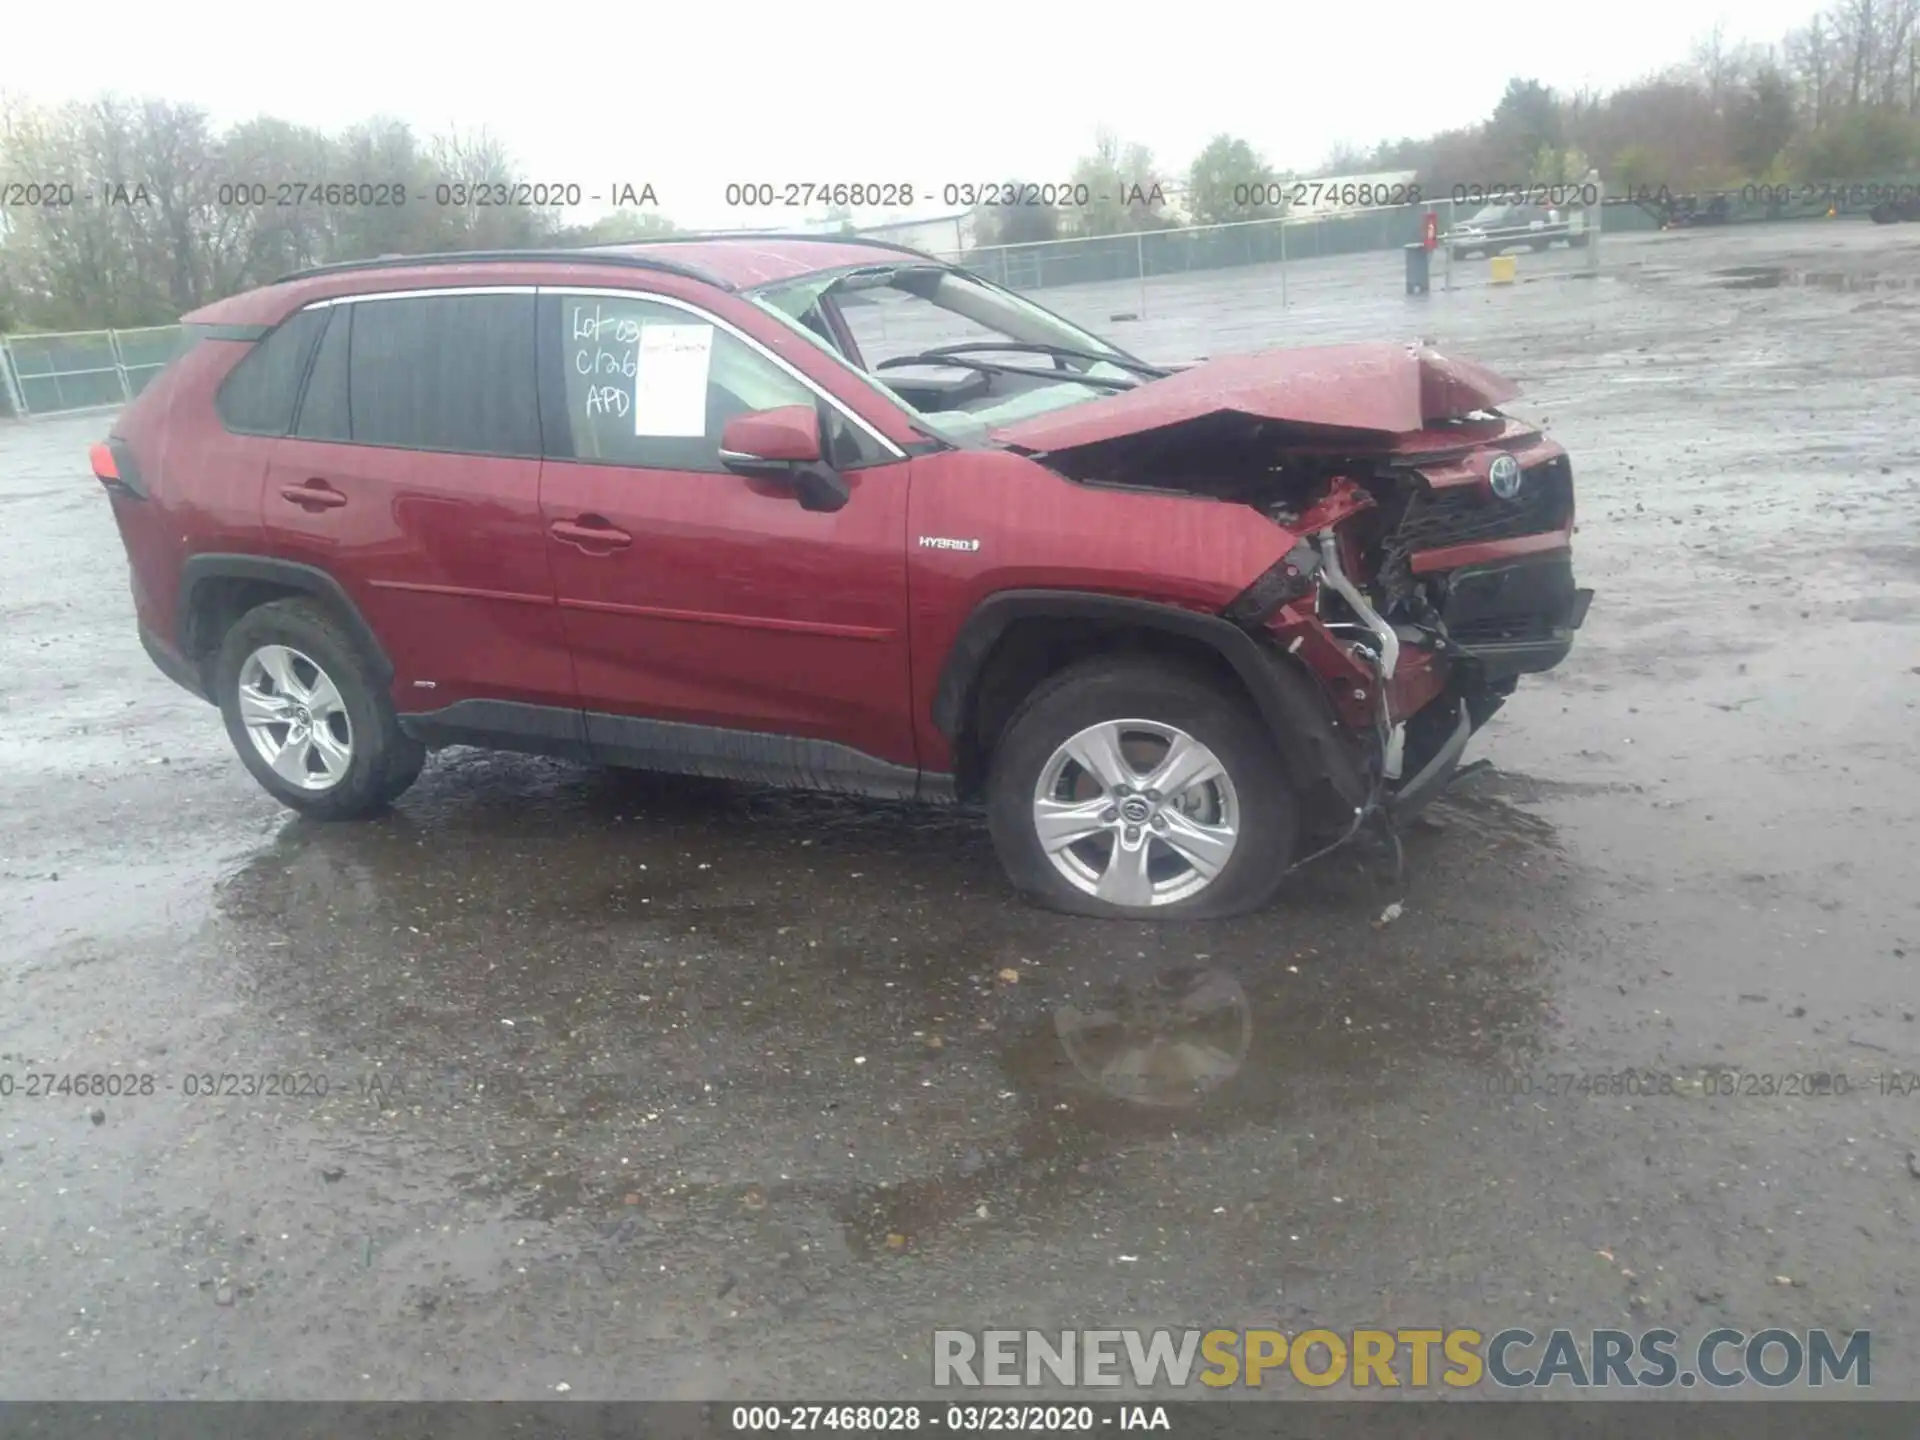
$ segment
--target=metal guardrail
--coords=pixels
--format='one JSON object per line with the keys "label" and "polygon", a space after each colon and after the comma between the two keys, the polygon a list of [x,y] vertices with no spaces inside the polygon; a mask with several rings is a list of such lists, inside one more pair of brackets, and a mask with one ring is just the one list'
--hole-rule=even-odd
{"label": "metal guardrail", "polygon": [[0,401],[9,414],[26,417],[121,405],[134,397],[170,361],[179,343],[182,327],[173,325],[135,329],[23,334],[0,337]]}

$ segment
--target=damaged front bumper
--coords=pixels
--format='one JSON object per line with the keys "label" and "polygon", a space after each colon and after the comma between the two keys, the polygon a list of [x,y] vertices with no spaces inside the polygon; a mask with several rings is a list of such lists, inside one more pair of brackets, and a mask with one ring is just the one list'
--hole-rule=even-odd
{"label": "damaged front bumper", "polygon": [[1318,680],[1334,730],[1354,760],[1349,782],[1318,809],[1318,854],[1352,836],[1375,814],[1394,821],[1408,817],[1441,793],[1454,778],[1473,734],[1500,708],[1521,675],[1550,670],[1567,657],[1594,593],[1575,585],[1566,533],[1552,533],[1479,543],[1470,561],[1441,570],[1421,566],[1427,591],[1438,602],[1422,624],[1388,618],[1355,575],[1354,560],[1335,523],[1326,523],[1296,544],[1284,561],[1245,594],[1228,615],[1263,629],[1276,647],[1276,663],[1292,660]]}
{"label": "damaged front bumper", "polygon": [[1408,817],[1440,794],[1453,780],[1471,736],[1501,706],[1520,675],[1550,671],[1567,657],[1595,592],[1574,585],[1570,553],[1561,551],[1464,566],[1449,574],[1441,614],[1446,633],[1447,689],[1400,728],[1417,730],[1418,768],[1390,787],[1385,803],[1396,819]]}
{"label": "damaged front bumper", "polygon": [[1570,553],[1562,550],[1464,566],[1448,574],[1441,613],[1456,659],[1472,666],[1482,680],[1491,682],[1552,669],[1568,656],[1594,592],[1575,586]]}

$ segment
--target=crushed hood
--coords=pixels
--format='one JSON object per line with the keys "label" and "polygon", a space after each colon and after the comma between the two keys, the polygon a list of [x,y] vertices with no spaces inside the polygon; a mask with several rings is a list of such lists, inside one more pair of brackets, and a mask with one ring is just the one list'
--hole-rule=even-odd
{"label": "crushed hood", "polygon": [[1237,412],[1257,419],[1375,433],[1404,434],[1510,400],[1520,392],[1516,385],[1484,368],[1419,345],[1374,342],[1279,350],[1214,358],[1127,391],[1014,422],[992,432],[998,440],[1036,452],[1057,451],[1175,425],[1217,412]]}

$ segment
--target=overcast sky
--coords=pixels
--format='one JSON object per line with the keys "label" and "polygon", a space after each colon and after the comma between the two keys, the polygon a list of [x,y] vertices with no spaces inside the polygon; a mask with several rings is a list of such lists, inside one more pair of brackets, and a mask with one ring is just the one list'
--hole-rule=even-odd
{"label": "overcast sky", "polygon": [[223,121],[266,113],[331,129],[378,112],[398,115],[424,132],[485,125],[504,141],[531,179],[580,184],[591,194],[617,182],[653,183],[664,212],[684,227],[779,223],[798,214],[729,210],[723,196],[728,181],[895,181],[935,195],[912,213],[939,214],[938,187],[952,181],[1065,179],[1101,123],[1151,147],[1163,168],[1180,173],[1213,133],[1242,135],[1278,168],[1314,166],[1336,145],[1428,132],[1484,118],[1516,72],[1562,88],[1612,87],[1680,60],[1717,21],[1729,39],[1771,43],[1812,15],[1813,0],[1533,0],[1529,3],[1253,3],[1249,0],[1173,0],[1166,4],[928,3],[728,0],[715,3],[408,6],[400,0],[326,0],[309,6],[215,0],[192,6],[15,4],[2,32],[11,61],[0,83],[37,100],[86,97],[105,87],[199,103]]}

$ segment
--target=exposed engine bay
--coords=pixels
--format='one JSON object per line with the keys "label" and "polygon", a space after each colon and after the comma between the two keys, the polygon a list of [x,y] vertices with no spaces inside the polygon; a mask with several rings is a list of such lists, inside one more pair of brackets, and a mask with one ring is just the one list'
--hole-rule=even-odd
{"label": "exposed engine bay", "polygon": [[1114,437],[1046,456],[1047,465],[1083,483],[1194,495],[1251,507],[1299,538],[1284,563],[1259,578],[1227,611],[1228,617],[1267,634],[1320,680],[1342,731],[1365,740],[1365,790],[1357,808],[1349,788],[1339,808],[1409,813],[1446,786],[1469,738],[1511,694],[1520,674],[1551,668],[1565,653],[1591,593],[1575,590],[1566,546],[1573,522],[1572,468],[1563,450],[1536,430],[1486,407],[1403,436],[1321,428],[1220,410],[1153,431]]}
{"label": "exposed engine bay", "polygon": [[[1565,455],[1530,429],[1494,412],[1481,412],[1420,431],[1418,447],[1382,444],[1380,435],[1334,434],[1231,412],[1217,412],[1161,431],[1125,436],[1046,457],[1050,467],[1085,483],[1193,494],[1248,505],[1297,534],[1336,524],[1352,570],[1386,620],[1426,628],[1447,639],[1448,568],[1415,564],[1418,554],[1565,531],[1573,519],[1571,467]],[[1521,476],[1513,496],[1490,494],[1482,471],[1503,455],[1512,456]],[[1472,630],[1473,639],[1516,638],[1523,628],[1495,623]],[[1345,490],[1350,500],[1329,505]]]}

